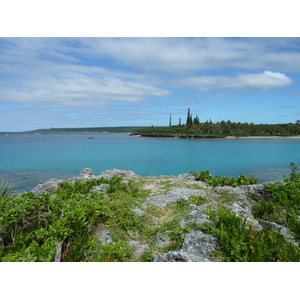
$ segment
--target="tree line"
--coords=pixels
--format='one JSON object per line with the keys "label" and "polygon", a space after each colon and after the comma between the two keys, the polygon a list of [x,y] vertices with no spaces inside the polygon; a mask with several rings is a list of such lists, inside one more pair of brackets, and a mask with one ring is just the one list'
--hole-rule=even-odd
{"label": "tree line", "polygon": [[214,123],[210,120],[201,123],[197,114],[194,118],[189,107],[188,110],[185,124],[181,124],[181,118],[179,118],[178,125],[172,125],[172,116],[170,113],[169,126],[167,127],[153,127],[144,128],[134,132],[135,134],[142,133],[160,133],[183,134],[206,135],[217,135],[224,136],[228,135],[241,136],[281,136],[300,135],[300,120],[298,120],[294,123],[278,124],[260,124],[235,122],[222,120],[224,121]]}

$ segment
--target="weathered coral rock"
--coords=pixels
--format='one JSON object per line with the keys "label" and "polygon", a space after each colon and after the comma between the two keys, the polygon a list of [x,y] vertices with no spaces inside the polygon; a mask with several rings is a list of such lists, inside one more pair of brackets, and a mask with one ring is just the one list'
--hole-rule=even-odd
{"label": "weathered coral rock", "polygon": [[110,186],[111,185],[105,183],[98,186],[94,186],[91,190],[91,192],[103,192],[107,191],[107,190]]}
{"label": "weathered coral rock", "polygon": [[98,237],[99,243],[102,247],[102,245],[106,245],[112,243],[113,241],[113,239],[109,233],[110,233],[109,230],[107,230],[103,231]]}
{"label": "weathered coral rock", "polygon": [[187,200],[189,199],[191,195],[198,196],[205,196],[206,192],[202,190],[179,188],[181,189],[176,189],[171,191],[164,195],[160,195],[149,197],[144,200],[148,203],[149,203],[153,204],[159,207],[164,207],[169,203],[173,202],[177,202],[178,200],[183,199]]}
{"label": "weathered coral rock", "polygon": [[178,250],[180,251],[170,251],[166,253],[156,255],[153,261],[154,262],[210,262],[210,260],[204,257],[192,255],[193,254],[188,254],[182,250]]}
{"label": "weathered coral rock", "polygon": [[80,173],[79,177],[82,179],[92,179],[94,176],[93,171],[91,170],[92,169],[87,168],[83,169]]}
{"label": "weathered coral rock", "polygon": [[218,248],[218,239],[210,234],[203,233],[202,231],[196,230],[190,233],[189,233],[185,236],[184,241],[182,246],[182,250],[188,254],[197,256],[202,257],[209,258],[211,254],[213,254]]}
{"label": "weathered coral rock", "polygon": [[257,219],[254,218],[252,214],[251,207],[250,203],[248,201],[244,201],[242,202],[235,202],[231,205],[229,205],[230,208],[232,212],[233,212],[238,216],[240,216],[246,219],[246,221],[250,223],[252,227],[256,230],[262,230],[263,228],[259,223]]}
{"label": "weathered coral rock", "polygon": [[58,184],[63,181],[62,180],[58,180],[53,178],[44,183],[37,185],[34,189],[30,190],[34,193],[35,197],[37,197],[41,195],[41,194],[46,192],[49,193],[54,193],[58,187]]}
{"label": "weathered coral rock", "polygon": [[114,176],[119,176],[125,179],[129,179],[141,177],[132,171],[128,171],[116,169],[110,169],[112,170],[107,170],[99,174],[98,178],[104,177],[102,178],[110,179]]}
{"label": "weathered coral rock", "polygon": [[156,245],[158,248],[162,248],[170,244],[171,240],[170,236],[166,234],[158,233],[157,232],[156,239]]}
{"label": "weathered coral rock", "polygon": [[129,245],[134,247],[135,248],[134,255],[136,257],[140,257],[145,251],[149,249],[149,246],[147,244],[143,244],[137,241],[132,240],[128,242]]}
{"label": "weathered coral rock", "polygon": [[188,215],[188,216],[182,219],[180,223],[180,226],[183,227],[187,226],[188,223],[204,224],[206,222],[211,222],[210,218],[208,215],[201,213],[196,210],[192,210]]}

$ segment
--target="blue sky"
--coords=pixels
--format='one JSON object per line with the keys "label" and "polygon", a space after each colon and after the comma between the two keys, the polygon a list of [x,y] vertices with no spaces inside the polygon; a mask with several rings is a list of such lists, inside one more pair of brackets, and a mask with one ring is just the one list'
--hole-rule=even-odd
{"label": "blue sky", "polygon": [[300,38],[216,38],[181,38],[177,37],[119,38],[115,37],[89,38],[38,37],[28,38],[2,37],[0,41],[0,131],[23,131],[41,128],[62,127],[142,126],[168,126],[171,113],[173,125],[177,124],[180,116],[185,121],[188,108],[203,121],[210,119],[214,122],[231,120],[236,122],[271,123],[293,123],[300,118]]}

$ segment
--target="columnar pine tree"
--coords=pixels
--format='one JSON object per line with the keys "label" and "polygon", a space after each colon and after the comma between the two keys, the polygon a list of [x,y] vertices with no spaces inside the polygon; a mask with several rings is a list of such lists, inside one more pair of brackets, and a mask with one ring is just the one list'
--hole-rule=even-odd
{"label": "columnar pine tree", "polygon": [[200,121],[198,115],[196,115],[196,117],[194,119],[194,124],[196,125],[200,124]]}
{"label": "columnar pine tree", "polygon": [[186,123],[186,125],[188,125],[190,120],[190,108],[188,108],[187,118]]}
{"label": "columnar pine tree", "polygon": [[192,115],[190,113],[190,108],[188,108],[187,118],[186,125],[192,125],[193,123]]}

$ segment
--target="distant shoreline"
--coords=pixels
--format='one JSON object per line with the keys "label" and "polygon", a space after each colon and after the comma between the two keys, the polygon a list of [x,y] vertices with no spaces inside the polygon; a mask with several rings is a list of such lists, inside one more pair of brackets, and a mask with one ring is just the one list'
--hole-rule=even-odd
{"label": "distant shoreline", "polygon": [[130,134],[130,136],[137,137],[146,137],[160,139],[300,139],[300,135],[282,136],[224,136],[204,135],[193,135],[173,134],[156,134],[149,133],[145,134]]}
{"label": "distant shoreline", "polygon": [[249,136],[237,137],[240,139],[300,139],[300,135],[296,135],[298,136]]}

